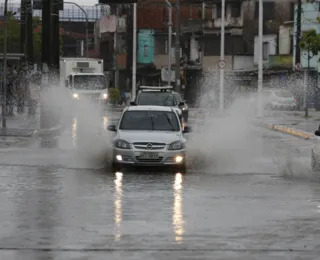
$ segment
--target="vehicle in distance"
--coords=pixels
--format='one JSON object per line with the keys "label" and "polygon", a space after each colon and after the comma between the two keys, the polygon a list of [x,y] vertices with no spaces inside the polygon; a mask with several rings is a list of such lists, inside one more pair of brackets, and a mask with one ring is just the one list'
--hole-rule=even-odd
{"label": "vehicle in distance", "polygon": [[271,91],[269,97],[268,95],[267,100],[266,107],[270,109],[281,110],[296,110],[297,108],[297,102],[294,96],[290,90],[282,89],[278,89],[280,90],[275,90]]}
{"label": "vehicle in distance", "polygon": [[174,91],[172,86],[140,86],[139,90],[135,101],[130,103],[132,105],[137,105],[139,106],[144,105],[148,106],[152,105],[172,107],[178,111],[179,117],[183,117],[184,122],[188,122],[189,110],[186,100],[183,100],[180,94]]}
{"label": "vehicle in distance", "polygon": [[181,123],[175,110],[170,107],[158,106],[132,106],[125,108],[117,125],[109,125],[107,130],[117,132],[113,142],[113,170],[117,171],[126,166],[167,166],[176,168],[185,172],[186,166],[186,141],[184,134],[190,132],[190,127],[186,126],[182,129]]}

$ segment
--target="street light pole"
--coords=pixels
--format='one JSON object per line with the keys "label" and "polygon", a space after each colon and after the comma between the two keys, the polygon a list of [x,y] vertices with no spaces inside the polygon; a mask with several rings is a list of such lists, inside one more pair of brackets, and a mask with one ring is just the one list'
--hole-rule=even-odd
{"label": "street light pole", "polygon": [[6,102],[7,82],[7,37],[8,31],[7,33],[8,21],[8,12],[7,8],[8,4],[8,0],[5,0],[4,11],[4,30],[3,57],[3,82],[2,93],[3,97],[2,110],[2,128],[6,128],[7,127],[6,122]]}
{"label": "street light pole", "polygon": [[[176,90],[177,92],[181,92],[180,75],[180,0],[176,0],[176,8],[175,25],[175,29],[176,33],[175,38],[175,72]],[[171,52],[171,45],[170,47],[170,54]]]}
{"label": "street light pole", "polygon": [[89,55],[88,48],[89,50],[88,46],[89,42],[88,44],[88,16],[86,12],[81,6],[74,2],[72,2],[64,1],[64,4],[72,4],[76,6],[84,13],[86,21],[85,26],[85,33],[86,49],[86,57],[90,56]]}
{"label": "street light pole", "polygon": [[262,117],[263,115],[263,102],[262,98],[263,82],[263,0],[259,0],[259,37],[258,54],[259,52],[258,59],[258,117]]}
{"label": "street light pole", "polygon": [[168,31],[168,65],[168,86],[172,85],[171,84],[171,55],[172,37],[172,7],[171,3],[167,0],[164,1],[167,3],[169,12]]}
{"label": "street light pole", "polygon": [[137,3],[134,3],[133,6],[133,52],[132,71],[132,101],[134,101],[136,96],[136,64],[137,46]]}
{"label": "street light pole", "polygon": [[[222,61],[224,61],[225,51],[225,0],[222,0],[221,11],[221,32],[220,59]],[[223,112],[224,108],[224,69],[222,66],[220,69],[220,99],[219,97],[220,103],[220,112]]]}

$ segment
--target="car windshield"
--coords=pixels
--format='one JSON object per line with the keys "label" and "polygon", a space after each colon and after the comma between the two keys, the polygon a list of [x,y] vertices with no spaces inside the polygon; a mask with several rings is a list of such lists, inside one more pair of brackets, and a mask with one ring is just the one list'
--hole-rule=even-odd
{"label": "car windshield", "polygon": [[281,91],[277,91],[275,92],[276,96],[286,98],[292,98],[293,96],[293,95],[290,91],[282,90]]}
{"label": "car windshield", "polygon": [[84,90],[101,90],[106,88],[106,80],[105,76],[101,75],[75,75],[74,78],[74,85],[75,89]]}
{"label": "car windshield", "polygon": [[176,98],[175,97],[172,93],[168,92],[141,92],[139,96],[138,95],[137,104],[140,105],[148,105],[167,106],[176,106],[177,104]]}
{"label": "car windshield", "polygon": [[119,128],[121,130],[136,130],[157,131],[180,131],[180,126],[176,115],[174,112],[164,111],[126,111],[123,116]]}

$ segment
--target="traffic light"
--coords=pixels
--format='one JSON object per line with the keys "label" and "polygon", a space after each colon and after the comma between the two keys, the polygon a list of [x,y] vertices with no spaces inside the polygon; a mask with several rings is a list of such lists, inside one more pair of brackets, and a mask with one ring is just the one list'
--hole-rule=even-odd
{"label": "traffic light", "polygon": [[136,3],[139,1],[137,0],[99,0],[99,4],[129,4]]}

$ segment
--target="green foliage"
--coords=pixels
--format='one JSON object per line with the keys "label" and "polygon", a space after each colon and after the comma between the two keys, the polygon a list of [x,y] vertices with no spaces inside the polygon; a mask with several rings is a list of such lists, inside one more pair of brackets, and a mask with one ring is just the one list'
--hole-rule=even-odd
{"label": "green foliage", "polygon": [[120,100],[121,96],[120,95],[120,90],[117,88],[109,88],[109,98],[111,102],[113,105],[117,104]]}
{"label": "green foliage", "polygon": [[303,34],[299,43],[299,47],[303,50],[308,52],[309,58],[310,58],[317,55],[320,50],[320,35],[318,34],[317,33],[315,29],[313,29],[303,32]]}
{"label": "green foliage", "polygon": [[[19,53],[20,51],[20,24],[18,20],[9,13],[8,24],[8,52]],[[35,61],[40,61],[41,59],[41,52],[42,38],[42,34],[41,30],[34,30],[33,37],[34,57]],[[0,52],[4,51],[3,50],[3,46],[4,24],[0,25]],[[40,17],[33,17],[33,29],[36,29],[40,24],[41,26],[41,21]],[[62,48],[63,42],[62,37],[60,34],[60,52],[62,55]]]}

